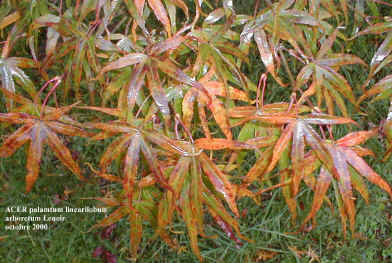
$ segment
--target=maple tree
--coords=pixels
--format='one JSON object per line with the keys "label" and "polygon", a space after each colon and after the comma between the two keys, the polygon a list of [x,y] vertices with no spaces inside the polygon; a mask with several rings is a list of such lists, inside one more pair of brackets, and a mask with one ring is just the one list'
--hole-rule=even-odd
{"label": "maple tree", "polygon": [[[311,220],[315,226],[317,214],[325,201],[332,209],[336,201],[345,235],[348,220],[351,234],[355,237],[356,191],[366,202],[370,200],[365,178],[392,196],[388,180],[375,172],[367,162],[375,154],[361,145],[371,138],[383,134],[388,144],[384,158],[386,162],[392,152],[392,107],[377,128],[368,128],[360,123],[366,112],[366,102],[390,99],[392,95],[392,74],[384,74],[392,60],[392,23],[389,17],[373,16],[374,21],[369,21],[362,2],[322,0],[257,1],[252,14],[242,14],[236,9],[235,1],[132,0],[114,1],[104,0],[66,1],[19,1],[9,0],[7,9],[0,14],[0,28],[3,48],[0,60],[1,93],[5,103],[0,114],[2,125],[12,130],[0,147],[0,157],[8,157],[27,143],[26,192],[35,191],[34,184],[38,178],[45,144],[66,167],[82,181],[90,180],[63,141],[62,136],[74,136],[96,141],[110,141],[96,166],[89,164],[95,175],[119,186],[119,190],[102,197],[98,192],[95,199],[114,210],[93,227],[106,227],[126,219],[130,226],[130,254],[137,259],[146,221],[154,229],[155,237],[160,237],[172,248],[181,249],[174,235],[176,219],[182,221],[186,226],[191,248],[199,260],[203,260],[198,243],[199,238],[210,238],[205,231],[206,219],[210,218],[238,246],[252,241],[241,233],[238,200],[249,197],[258,203],[261,194],[267,191],[280,191],[288,206],[294,227],[302,231]],[[370,63],[351,51],[351,47],[363,37],[376,34],[378,43]],[[299,228],[297,224],[299,192],[308,187],[313,193],[313,202],[307,206],[308,213]],[[353,87],[351,79],[358,78],[349,72],[355,66],[367,71],[361,87]],[[262,72],[248,72],[254,57]],[[276,89],[284,90],[286,95],[278,100],[275,95]],[[95,257],[112,258],[101,248]],[[369,8],[375,12],[376,1],[367,1]],[[248,154],[257,159],[249,168]],[[341,127],[347,133],[343,137],[337,127]],[[259,258],[271,257],[261,251]],[[23,46],[23,51],[16,50],[18,45]]]}

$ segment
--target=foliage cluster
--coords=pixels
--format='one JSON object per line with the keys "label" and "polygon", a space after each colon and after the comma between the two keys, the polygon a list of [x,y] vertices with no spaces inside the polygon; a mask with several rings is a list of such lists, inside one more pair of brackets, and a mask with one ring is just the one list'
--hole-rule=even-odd
{"label": "foliage cluster", "polygon": [[[392,151],[392,110],[378,126],[370,127],[363,124],[368,99],[375,101],[392,97],[392,75],[381,77],[392,60],[392,19],[383,13],[390,5],[380,1],[283,0],[256,1],[251,11],[240,13],[232,0],[215,1],[155,0],[3,1],[0,13],[0,27],[3,47],[0,62],[1,89],[4,112],[0,116],[3,126],[17,125],[17,129],[6,138],[0,149],[0,157],[8,157],[27,142],[26,192],[33,191],[40,172],[40,164],[46,143],[63,164],[82,181],[91,180],[64,142],[64,135],[110,141],[98,164],[99,168],[90,167],[95,175],[120,186],[122,190],[95,198],[107,206],[113,207],[113,212],[95,226],[106,227],[124,219],[130,222],[130,252],[136,260],[144,226],[148,224],[169,246],[179,249],[173,224],[177,219],[185,222],[193,253],[202,261],[198,245],[198,237],[208,238],[204,231],[206,216],[210,217],[238,246],[252,241],[240,233],[237,201],[241,198],[252,198],[257,204],[265,191],[281,191],[290,211],[293,225],[297,224],[298,194],[302,188],[310,188],[315,195],[298,230],[303,230],[311,220],[314,227],[317,213],[324,202],[333,209],[337,206],[345,235],[348,221],[351,234],[355,236],[355,201],[357,194],[369,202],[366,179],[392,196],[392,190],[386,181],[369,166],[365,156],[374,156],[372,151],[361,146],[372,136],[384,135],[389,146],[383,159],[387,161]],[[363,37],[374,34],[377,48],[369,63],[351,52],[353,46],[363,43]],[[361,86],[353,88],[350,80],[355,78],[354,67],[364,67],[368,73]],[[260,70],[254,83],[254,72],[249,72],[253,57],[259,57]],[[289,96],[279,102],[273,98],[273,89],[284,89]],[[342,137],[337,126],[345,125],[351,131]],[[258,160],[249,168],[248,156],[255,156]]]}

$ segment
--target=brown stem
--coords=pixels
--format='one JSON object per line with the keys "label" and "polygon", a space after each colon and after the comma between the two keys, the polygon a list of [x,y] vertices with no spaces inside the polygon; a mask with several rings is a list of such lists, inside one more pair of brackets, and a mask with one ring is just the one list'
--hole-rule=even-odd
{"label": "brown stem", "polygon": [[38,104],[38,99],[40,95],[43,91],[50,83],[59,80],[57,79],[61,77],[57,76],[45,82],[41,89],[38,92],[33,99],[34,103],[37,104]]}
{"label": "brown stem", "polygon": [[152,95],[150,94],[149,94],[142,103],[139,107],[139,108],[135,116],[136,120],[137,119],[139,115],[142,110],[142,109],[144,106],[144,105],[150,97]]}
{"label": "brown stem", "polygon": [[53,79],[55,82],[54,86],[51,88],[44,100],[42,105],[40,114],[40,118],[42,118],[44,111],[45,108],[48,100],[50,96],[56,89],[60,84],[62,79],[61,77],[57,76],[54,78]]}
{"label": "brown stem", "polygon": [[295,91],[293,91],[290,97],[290,101],[288,109],[287,113],[288,112],[290,112],[292,107],[294,103],[297,104],[296,101],[296,95]]}
{"label": "brown stem", "polygon": [[253,17],[256,17],[257,13],[257,12],[259,8],[260,1],[258,0],[256,0],[255,9],[254,10]]}
{"label": "brown stem", "polygon": [[264,95],[265,91],[266,83],[267,76],[266,73],[264,73],[260,76],[257,89],[256,100],[256,108],[257,112],[259,110],[260,98],[260,88],[262,81],[263,83],[263,85],[261,97],[261,110],[263,110],[264,104]]}
{"label": "brown stem", "polygon": [[194,140],[190,131],[184,124],[180,118],[178,114],[175,114],[175,116],[178,121],[181,125],[191,141],[192,144],[194,144]]}
{"label": "brown stem", "polygon": [[323,139],[326,140],[326,136],[322,125],[319,125],[319,126]]}
{"label": "brown stem", "polygon": [[255,193],[255,195],[258,195],[268,191],[270,191],[274,189],[279,188],[283,186],[285,186],[291,183],[291,179],[287,181],[282,183],[277,184],[267,188],[261,190]]}
{"label": "brown stem", "polygon": [[59,13],[61,17],[62,15],[62,10],[63,4],[63,0],[60,0]]}
{"label": "brown stem", "polygon": [[332,131],[332,129],[331,125],[328,125],[327,128],[331,139],[333,140],[334,138]]}

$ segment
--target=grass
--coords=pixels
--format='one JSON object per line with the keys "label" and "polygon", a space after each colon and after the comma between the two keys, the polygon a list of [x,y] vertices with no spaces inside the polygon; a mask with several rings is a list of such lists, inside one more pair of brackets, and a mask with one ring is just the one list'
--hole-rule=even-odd
{"label": "grass", "polygon": [[[290,225],[289,213],[279,190],[264,196],[261,206],[257,206],[251,200],[245,199],[241,200],[239,206],[243,214],[241,221],[242,232],[254,241],[254,243],[246,243],[240,248],[212,224],[208,224],[206,231],[208,235],[217,235],[216,239],[200,239],[200,247],[206,262],[256,262],[257,256],[262,251],[278,252],[275,256],[266,262],[309,262],[311,251],[320,258],[321,262],[390,262],[392,258],[392,206],[386,195],[374,187],[370,186],[372,205],[366,205],[362,200],[358,200],[357,232],[361,233],[362,239],[343,238],[338,215],[325,206],[318,216],[318,226],[309,233],[294,234],[295,228]],[[127,262],[128,228],[126,221],[120,221],[114,231],[112,241],[100,238],[100,230],[89,231],[92,225],[104,216],[100,213],[86,214],[61,214],[67,217],[65,222],[50,224],[48,231],[4,231],[5,207],[11,206],[46,207],[80,207],[97,205],[96,201],[83,199],[94,196],[102,189],[111,189],[111,185],[100,186],[99,184],[81,184],[69,174],[62,176],[45,176],[55,168],[48,164],[44,166],[34,191],[28,195],[24,194],[24,156],[23,152],[19,152],[14,157],[0,161],[1,187],[0,199],[2,208],[0,225],[2,236],[8,236],[0,244],[1,262],[21,262],[25,263],[42,262],[101,262],[91,257],[94,249],[102,245],[118,257],[118,262]],[[189,241],[185,235],[178,235],[180,245],[185,247],[181,253],[169,249],[163,241],[151,239],[153,232],[146,224],[146,234],[141,247],[140,262],[198,262],[189,247]],[[384,166],[376,165],[377,172],[384,174],[391,174],[392,162]],[[303,191],[298,198],[305,204],[311,201],[310,191]],[[63,200],[55,204],[57,198],[64,198],[64,190],[74,188],[68,200]],[[179,232],[186,232],[184,223],[177,222],[175,230]],[[294,249],[306,252],[300,257],[294,253]]]}
{"label": "grass", "polygon": [[[323,262],[390,262],[392,258],[392,206],[386,195],[374,186],[370,184],[371,204],[367,206],[361,198],[357,203],[357,230],[361,235],[362,239],[353,239],[349,236],[345,240],[342,234],[340,221],[337,211],[333,214],[328,206],[324,206],[318,216],[318,226],[309,233],[295,234],[296,228],[291,225],[289,212],[279,190],[265,195],[260,206],[254,204],[252,200],[245,198],[239,201],[239,207],[242,212],[241,225],[242,233],[255,242],[245,244],[239,248],[207,218],[208,225],[206,231],[208,235],[217,235],[212,239],[200,239],[200,246],[205,262],[256,262],[260,254],[265,254],[269,251],[278,253],[265,262],[310,262],[312,252]],[[102,246],[116,255],[118,262],[128,262],[129,227],[125,219],[118,223],[111,239],[101,239],[101,229],[90,231],[88,230],[105,215],[99,213],[87,214],[61,214],[67,217],[65,222],[50,224],[48,231],[4,231],[5,223],[4,218],[12,214],[6,213],[5,208],[10,206],[47,207],[72,207],[99,206],[98,202],[84,198],[97,196],[101,192],[115,190],[115,185],[105,184],[92,178],[91,183],[82,184],[63,167],[51,154],[45,155],[41,169],[41,175],[32,192],[24,195],[25,155],[24,150],[20,150],[10,158],[0,159],[0,201],[1,207],[0,236],[5,237],[0,243],[0,262],[19,262],[24,263],[43,262],[64,263],[73,262],[101,262],[101,260],[93,258],[92,254],[97,247]],[[176,234],[183,249],[181,253],[172,250],[160,239],[153,240],[153,229],[145,224],[145,235],[141,246],[139,262],[197,262],[196,258],[190,250],[189,241],[186,235]],[[87,162],[96,164],[104,146],[100,143],[87,143],[79,139],[72,139],[68,146],[74,151],[80,151],[79,164]],[[384,164],[371,159],[372,166],[391,183],[392,180],[387,176],[392,174],[392,161]],[[383,151],[381,140],[374,139],[369,141],[368,146],[376,152],[377,156],[381,156]],[[312,194],[306,189],[298,197],[303,204],[311,204]],[[178,233],[186,233],[186,228],[182,222],[177,222],[174,230]],[[83,174],[93,176],[85,164]],[[67,199],[65,194],[68,189],[73,189]],[[293,251],[304,251],[301,257]],[[304,216],[309,205],[300,213]],[[8,128],[1,132],[7,132]]]}
{"label": "grass", "polygon": [[[31,193],[24,195],[24,184],[26,155],[22,149],[9,158],[0,158],[0,263],[5,262],[36,263],[35,262],[71,263],[103,262],[91,256],[95,249],[102,246],[115,255],[118,263],[128,262],[129,226],[125,220],[121,220],[116,226],[110,239],[102,239],[101,234],[102,229],[91,230],[92,226],[105,216],[101,213],[61,214],[67,217],[65,222],[50,224],[48,231],[5,231],[5,217],[13,214],[6,212],[6,208],[11,206],[46,207],[72,207],[99,206],[98,202],[85,198],[97,196],[102,196],[104,192],[116,189],[116,186],[95,179],[88,167],[84,163],[88,162],[96,166],[104,147],[108,142],[93,143],[78,139],[70,139],[69,146],[72,150],[79,153],[78,161],[84,169],[84,174],[91,179],[89,183],[83,184],[67,171],[54,156],[48,153],[42,161],[40,177]],[[298,234],[293,233],[299,228],[291,225],[289,212],[279,190],[262,196],[263,201],[259,207],[252,200],[245,198],[239,201],[239,207],[242,212],[241,225],[242,233],[254,241],[253,243],[245,242],[240,248],[221,231],[207,218],[206,234],[217,236],[211,239],[201,238],[199,242],[201,253],[206,262],[256,262],[271,252],[276,254],[264,262],[315,262],[317,257],[321,262],[392,262],[392,205],[384,192],[372,185],[368,184],[371,197],[371,205],[366,205],[362,199],[357,199],[357,214],[356,229],[361,238],[343,237],[338,211],[332,212],[329,207],[323,206],[317,218],[318,226],[311,231]],[[197,258],[191,253],[188,236],[180,234],[186,232],[185,224],[178,221],[173,229],[182,247],[181,252],[173,251],[161,239],[153,239],[153,229],[146,224],[138,262],[197,262]],[[376,153],[376,158],[369,158],[371,166],[390,183],[392,183],[392,160],[382,164],[380,160],[385,149],[382,140],[376,138],[368,141],[367,146]],[[385,100],[374,104],[365,105],[368,116],[360,126],[366,126],[370,122],[377,123],[386,116],[388,104]],[[349,79],[353,87],[358,87],[362,83],[365,70],[358,67],[351,67],[348,72],[344,72],[345,76],[361,76],[361,78]],[[298,222],[302,220],[310,206],[313,194],[307,189],[298,196],[300,203],[305,205]],[[289,95],[284,88],[269,88],[267,96],[267,101],[276,101]],[[255,83],[259,75],[261,62],[258,57],[251,57],[252,67],[247,70]],[[352,52],[368,62],[371,58],[369,50],[361,46],[353,46]],[[240,9],[247,10],[253,5],[243,0],[238,2]],[[0,135],[10,134],[11,128],[1,128]],[[342,129],[342,134],[348,132]],[[66,192],[72,188],[72,193]]]}

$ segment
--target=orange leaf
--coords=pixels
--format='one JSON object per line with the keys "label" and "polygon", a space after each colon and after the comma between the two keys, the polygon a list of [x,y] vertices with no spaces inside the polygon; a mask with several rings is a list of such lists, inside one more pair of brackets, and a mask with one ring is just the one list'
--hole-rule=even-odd
{"label": "orange leaf", "polygon": [[136,64],[143,62],[147,57],[145,54],[141,53],[132,53],[120,58],[117,60],[113,62],[112,62],[104,67],[99,74],[100,75],[106,72],[113,70],[118,69]]}
{"label": "orange leaf", "polygon": [[56,134],[48,129],[46,133],[47,137],[47,142],[48,144],[54,152],[58,159],[69,169],[81,180],[85,180],[85,179],[81,174],[80,168],[79,167],[77,163],[73,160],[71,153],[68,148],[64,145]]}
{"label": "orange leaf", "polygon": [[0,157],[8,157],[12,155],[17,149],[27,142],[30,138],[30,131],[32,130],[33,126],[28,124],[23,126],[16,131],[7,138],[4,143],[0,148]]}
{"label": "orange leaf", "polygon": [[321,207],[327,191],[332,180],[332,176],[331,175],[326,169],[322,168],[319,175],[317,180],[315,192],[312,205],[311,210],[308,215],[305,219],[301,227],[301,229],[303,229],[306,223],[313,218],[314,218]]}
{"label": "orange leaf", "polygon": [[275,145],[271,161],[265,173],[271,172],[274,168],[279,160],[283,152],[286,148],[288,145],[290,141],[295,127],[295,123],[292,123],[287,126],[283,131],[281,136],[275,144]]}
{"label": "orange leaf", "polygon": [[196,140],[195,141],[195,146],[202,149],[209,150],[218,150],[225,149],[227,148],[236,150],[239,149],[253,149],[256,147],[245,143],[231,140],[216,138],[200,138]]}
{"label": "orange leaf", "polygon": [[30,192],[34,184],[38,177],[41,158],[42,156],[42,151],[43,143],[45,139],[43,133],[41,133],[41,125],[35,125],[33,128],[31,137],[31,141],[30,146],[28,151],[27,162],[26,167],[28,172],[26,178],[26,192]]}
{"label": "orange leaf", "polygon": [[93,226],[93,228],[110,226],[111,225],[117,222],[121,219],[128,213],[127,208],[123,207],[120,207],[118,208],[108,216],[103,219]]}
{"label": "orange leaf", "polygon": [[136,134],[131,137],[131,142],[129,146],[125,157],[124,164],[124,173],[123,188],[128,198],[128,204],[130,208],[133,208],[133,203],[132,205],[133,199],[134,185],[137,177],[138,165],[140,153],[140,144],[141,146],[140,138],[141,134]]}
{"label": "orange leaf", "polygon": [[170,38],[171,34],[171,27],[169,19],[166,11],[165,8],[162,3],[161,0],[148,0],[149,5],[153,11],[158,20],[164,25],[165,28]]}
{"label": "orange leaf", "polygon": [[377,135],[377,129],[374,129],[369,131],[365,131],[353,132],[348,134],[342,138],[338,140],[336,144],[340,146],[350,147],[353,146],[358,145],[363,143],[371,137]]}
{"label": "orange leaf", "polygon": [[256,260],[259,261],[266,261],[271,259],[275,257],[278,253],[274,251],[262,250],[260,250],[256,252],[257,257]]}
{"label": "orange leaf", "polygon": [[143,14],[143,10],[145,2],[145,0],[135,0],[135,5],[137,9],[139,16],[142,16]]}
{"label": "orange leaf", "polygon": [[222,102],[215,97],[212,98],[212,102],[213,103],[209,104],[209,108],[213,114],[214,118],[224,134],[225,134],[226,138],[230,140],[232,139],[232,134],[226,110]]}
{"label": "orange leaf", "polygon": [[218,167],[216,167],[215,163],[210,160],[204,153],[201,153],[200,158],[201,163],[204,171],[217,191],[221,193],[231,209],[236,216],[240,216],[239,215],[235,199],[236,198],[235,194],[235,190],[230,182],[227,178],[225,174],[220,171]]}
{"label": "orange leaf", "polygon": [[391,199],[392,199],[392,192],[391,188],[387,182],[371,168],[370,168],[364,160],[357,155],[354,151],[347,148],[342,149],[343,153],[344,152],[348,159],[347,160],[350,165],[362,176],[368,179],[371,183],[375,184],[385,191],[389,194]]}

